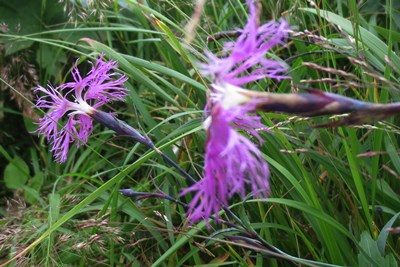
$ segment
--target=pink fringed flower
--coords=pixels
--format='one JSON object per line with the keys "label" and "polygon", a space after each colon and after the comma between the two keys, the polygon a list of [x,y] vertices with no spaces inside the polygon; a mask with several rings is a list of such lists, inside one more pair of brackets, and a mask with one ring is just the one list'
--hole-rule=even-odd
{"label": "pink fringed flower", "polygon": [[269,182],[268,184],[269,171],[268,167],[256,145],[247,138],[236,131],[235,128],[245,129],[260,140],[258,134],[254,129],[262,126],[260,122],[260,117],[247,114],[247,107],[243,106],[238,108],[228,109],[224,108],[220,103],[216,103],[212,109],[207,132],[204,178],[194,185],[182,192],[184,194],[193,191],[197,191],[192,201],[189,206],[190,213],[189,218],[193,222],[209,218],[212,214],[220,211],[222,205],[228,205],[228,201],[235,193],[239,193],[243,198],[246,194],[246,184],[250,186],[255,195],[262,197],[266,197],[269,191]]}
{"label": "pink fringed flower", "polygon": [[282,74],[286,71],[287,67],[285,63],[271,59],[265,58],[266,52],[276,45],[283,44],[288,35],[289,29],[287,21],[281,20],[278,22],[272,21],[257,27],[257,13],[255,3],[251,0],[247,0],[250,10],[249,19],[241,34],[235,42],[228,42],[224,43],[223,52],[228,55],[224,57],[218,57],[209,51],[205,52],[208,58],[208,63],[200,65],[203,74],[212,76],[213,83],[222,85],[225,83],[238,86],[251,82],[265,78],[271,78],[279,80],[289,77]]}
{"label": "pink fringed flower", "polygon": [[267,197],[269,190],[269,171],[268,166],[257,146],[244,136],[237,132],[237,128],[243,130],[255,137],[262,143],[261,139],[256,129],[264,128],[260,121],[260,117],[255,115],[249,115],[248,112],[254,111],[255,104],[252,98],[246,96],[245,90],[240,87],[244,84],[265,78],[272,78],[280,80],[288,77],[282,74],[287,70],[286,64],[275,60],[265,58],[266,52],[276,45],[283,44],[289,30],[287,21],[272,22],[259,26],[257,24],[257,12],[255,4],[252,0],[248,0],[250,13],[248,22],[235,42],[229,42],[224,44],[225,57],[218,57],[207,51],[208,63],[200,65],[204,74],[212,76],[211,92],[206,111],[210,116],[204,121],[207,132],[204,178],[181,193],[184,194],[195,190],[195,195],[189,206],[189,221],[194,222],[204,219],[209,219],[211,215],[220,211],[223,205],[228,205],[228,201],[236,192],[244,198],[246,194],[246,187],[250,188],[255,196],[262,197]]}
{"label": "pink fringed flower", "polygon": [[[114,61],[103,62],[103,55],[98,58],[88,74],[83,79],[76,65],[72,71],[73,82],[66,83],[55,88],[50,85],[46,88],[39,86],[35,91],[45,93],[37,100],[36,107],[40,108],[49,109],[48,113],[40,119],[39,123],[38,134],[46,136],[48,142],[52,144],[52,151],[57,162],[61,163],[66,161],[70,144],[77,140],[77,146],[87,142],[89,135],[92,133],[93,125],[91,116],[95,113],[97,108],[109,102],[116,100],[123,101],[127,93],[123,85],[128,77],[112,71],[117,68],[117,63]],[[62,118],[67,114],[67,120],[63,123]]]}

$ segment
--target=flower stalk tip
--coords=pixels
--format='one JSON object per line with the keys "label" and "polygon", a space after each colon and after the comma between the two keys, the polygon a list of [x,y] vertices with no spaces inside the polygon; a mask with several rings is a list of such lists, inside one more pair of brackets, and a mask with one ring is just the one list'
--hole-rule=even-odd
{"label": "flower stalk tip", "polygon": [[140,143],[145,145],[149,148],[154,148],[153,142],[145,135],[140,134],[137,130],[123,121],[118,119],[112,114],[98,110],[94,110],[91,115],[91,118],[97,122],[116,132],[120,136],[131,138]]}

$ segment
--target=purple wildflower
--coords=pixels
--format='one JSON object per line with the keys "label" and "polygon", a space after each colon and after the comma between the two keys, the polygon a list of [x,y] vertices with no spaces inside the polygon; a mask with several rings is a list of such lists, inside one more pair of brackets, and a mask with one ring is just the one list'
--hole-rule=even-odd
{"label": "purple wildflower", "polygon": [[[260,138],[254,128],[262,126],[260,122],[260,117],[256,116],[247,115],[247,108],[242,106],[238,108],[226,109],[219,103],[212,108],[210,120],[207,135],[204,178],[194,185],[182,192],[183,195],[191,191],[197,191],[189,207],[190,212],[189,219],[193,222],[209,218],[213,213],[217,213],[221,210],[221,205],[228,205],[227,200],[232,197],[235,193],[239,193],[244,198],[246,194],[245,187],[249,184],[256,196],[265,197],[269,194],[269,185],[268,181],[269,173],[268,167],[256,145],[244,136],[238,133],[234,128],[239,128],[247,130],[255,137]],[[232,126],[233,121],[236,125]]]}
{"label": "purple wildflower", "polygon": [[181,193],[185,194],[192,191],[196,191],[195,196],[189,206],[189,221],[194,222],[204,219],[209,219],[212,214],[220,211],[223,204],[228,206],[228,200],[237,192],[243,199],[246,194],[246,186],[250,187],[254,195],[260,197],[267,197],[269,190],[269,171],[268,166],[257,146],[244,136],[238,133],[235,129],[242,129],[263,143],[256,129],[264,128],[260,121],[260,116],[246,114],[255,110],[256,102],[246,94],[246,90],[240,87],[244,84],[265,78],[272,78],[280,80],[288,77],[283,75],[287,68],[285,64],[274,60],[265,58],[265,53],[277,44],[283,44],[289,30],[287,21],[273,22],[258,26],[256,5],[253,0],[247,0],[250,12],[248,22],[236,41],[225,43],[223,51],[228,55],[224,57],[218,57],[207,51],[208,63],[200,65],[204,74],[212,77],[211,93],[206,109],[210,116],[204,121],[207,132],[204,178]]}
{"label": "purple wildflower", "polygon": [[[87,142],[89,136],[92,132],[93,126],[91,115],[95,112],[97,108],[105,104],[114,100],[118,100],[123,101],[125,96],[127,95],[126,90],[122,85],[127,80],[126,76],[111,71],[117,68],[117,63],[113,61],[104,62],[102,54],[93,65],[91,61],[92,68],[83,79],[76,65],[72,70],[73,82],[66,83],[55,88],[50,85],[46,88],[39,86],[35,91],[45,93],[37,101],[36,107],[49,109],[48,113],[39,120],[37,134],[46,136],[48,142],[52,144],[52,151],[57,162],[65,162],[67,158],[70,143],[77,141],[77,146]],[[69,115],[66,123],[62,124],[62,119],[65,115]]]}
{"label": "purple wildflower", "polygon": [[289,77],[282,75],[287,68],[286,64],[272,59],[265,58],[266,51],[279,44],[283,44],[288,35],[289,29],[287,21],[281,20],[278,22],[272,21],[257,27],[257,14],[256,5],[253,0],[247,0],[250,12],[248,22],[238,38],[235,42],[225,42],[223,49],[224,54],[230,54],[225,57],[219,57],[213,54],[209,51],[205,52],[208,58],[208,64],[201,64],[202,72],[205,75],[210,75],[213,79],[214,83],[222,85],[226,83],[238,86],[251,82],[265,78],[273,78],[279,80],[284,79]]}

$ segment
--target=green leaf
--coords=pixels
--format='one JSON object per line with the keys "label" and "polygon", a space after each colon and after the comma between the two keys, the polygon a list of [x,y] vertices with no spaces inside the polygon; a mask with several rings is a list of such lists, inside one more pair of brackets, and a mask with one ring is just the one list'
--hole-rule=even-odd
{"label": "green leaf", "polygon": [[51,75],[52,76],[56,77],[59,71],[63,64],[67,61],[65,53],[59,48],[52,45],[44,43],[40,45],[40,49],[37,50],[36,56],[36,60],[46,72],[47,76]]}
{"label": "green leaf", "polygon": [[37,191],[39,191],[41,188],[43,184],[44,179],[44,175],[43,172],[40,171],[34,175],[31,180],[31,184],[30,186]]}
{"label": "green leaf", "polygon": [[[301,8],[301,10],[317,15],[340,27],[347,33],[353,37],[358,38],[368,49],[365,53],[373,53],[368,57],[379,69],[383,71],[386,65],[385,56],[387,56],[389,49],[388,45],[381,40],[375,35],[370,32],[366,29],[362,27],[358,27],[358,31],[354,29],[354,25],[351,21],[340,16],[334,13],[324,10],[318,10],[311,8]],[[394,65],[400,67],[400,57],[396,53],[392,52],[391,55],[391,60]]]}
{"label": "green leaf", "polygon": [[389,235],[389,231],[388,233],[387,229],[392,227],[394,223],[400,215],[400,212],[399,212],[393,216],[385,225],[381,231],[378,237],[377,242],[378,248],[382,256],[384,256],[385,252],[385,247],[388,235]]}
{"label": "green leaf", "polygon": [[42,200],[40,196],[39,192],[43,184],[44,178],[44,177],[43,173],[39,171],[39,172],[34,175],[30,180],[29,186],[25,186],[23,187],[24,191],[24,196],[27,202],[31,204],[33,204],[37,201],[41,202]]}
{"label": "green leaf", "polygon": [[167,41],[179,55],[181,55],[186,62],[190,62],[190,61],[182,46],[181,45],[181,41],[178,40],[175,36],[175,35],[169,27],[164,23],[160,20],[153,16],[153,18],[155,22],[154,26],[158,26],[158,28],[168,36]]}
{"label": "green leaf", "polygon": [[22,185],[22,187],[24,191],[24,197],[26,201],[30,204],[33,204],[38,201],[43,203],[40,204],[44,204],[44,203],[40,197],[39,192],[34,189],[28,186],[24,185]]}
{"label": "green leaf", "polygon": [[[381,266],[385,266],[385,261],[384,257],[380,254],[377,243],[366,230],[361,235],[361,239],[359,243],[360,247],[364,249],[364,253],[360,252],[358,255],[358,261],[359,265],[358,266],[370,267]],[[375,262],[371,262],[371,259],[374,259]]]}
{"label": "green leaf", "polygon": [[6,187],[10,189],[19,189],[23,187],[26,183],[29,178],[29,168],[28,166],[20,157],[16,156],[13,161],[10,162],[6,167],[4,171],[4,179]]}
{"label": "green leaf", "polygon": [[390,267],[398,267],[398,263],[396,259],[393,254],[390,254],[385,257],[385,266]]}
{"label": "green leaf", "polygon": [[56,193],[51,193],[49,196],[49,207],[50,205],[49,221],[50,225],[53,225],[55,221],[59,218],[60,214],[61,201],[61,197],[60,194]]}
{"label": "green leaf", "polygon": [[391,200],[396,202],[400,204],[400,200],[399,196],[395,193],[390,185],[384,180],[377,180],[377,182],[376,182],[378,190],[382,192],[382,194],[387,196],[387,197],[391,198]]}
{"label": "green leaf", "polygon": [[[24,124],[27,131],[31,133],[32,133],[37,130],[37,126],[38,127],[32,119],[33,118],[31,118],[24,116],[23,119]],[[34,105],[33,102],[32,105]]]}
{"label": "green leaf", "polygon": [[40,6],[35,1],[21,0],[16,0],[11,2],[9,1],[1,1],[0,6],[1,22],[5,23],[8,28],[8,34],[15,35],[15,38],[10,38],[4,41],[6,50],[4,55],[10,55],[21,50],[28,48],[33,44],[33,41],[19,38],[17,37],[27,34],[39,32],[41,27],[39,19],[40,15]]}

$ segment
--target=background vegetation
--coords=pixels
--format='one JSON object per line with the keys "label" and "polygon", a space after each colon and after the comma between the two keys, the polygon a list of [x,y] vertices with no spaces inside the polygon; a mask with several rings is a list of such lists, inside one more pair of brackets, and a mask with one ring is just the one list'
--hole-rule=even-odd
{"label": "background vegetation", "polygon": [[[272,195],[267,199],[236,199],[231,202],[231,212],[237,217],[221,216],[256,233],[280,252],[274,251],[244,233],[220,224],[212,224],[208,230],[204,222],[189,227],[185,220],[185,210],[175,203],[161,199],[127,199],[116,191],[122,187],[144,192],[162,191],[177,197],[181,189],[187,186],[183,177],[160,158],[141,145],[114,138],[112,132],[97,125],[87,146],[71,149],[68,161],[64,164],[55,163],[46,143],[34,134],[35,122],[45,111],[33,110],[34,99],[33,90],[37,84],[59,84],[71,79],[70,70],[78,57],[83,73],[88,69],[87,59],[93,59],[100,53],[105,53],[106,57],[118,61],[120,68],[129,78],[126,84],[130,94],[125,103],[116,103],[103,110],[115,112],[133,126],[142,128],[158,146],[196,178],[202,177],[205,134],[201,126],[207,83],[199,74],[196,62],[204,60],[203,52],[207,47],[214,52],[220,51],[223,40],[206,44],[206,37],[217,32],[243,27],[247,17],[247,8],[242,0],[207,0],[192,42],[185,46],[185,27],[197,4],[181,0],[138,1],[132,0],[108,1],[40,1],[16,0],[0,2],[0,143],[0,264],[23,252],[10,266],[224,266],[283,266],[287,265],[316,266],[398,266],[400,246],[398,231],[400,203],[399,117],[354,127],[315,129],[313,125],[337,119],[333,118],[310,119],[270,113],[261,114],[264,124],[271,129],[260,134],[266,140],[261,149],[270,165]],[[289,20],[294,31],[286,46],[276,48],[271,56],[280,58],[289,64],[292,80],[279,83],[267,80],[248,86],[255,90],[286,93],[295,90],[293,84],[313,87],[371,102],[384,103],[399,101],[399,85],[400,5],[398,1],[272,1],[262,0],[262,22],[283,17]],[[180,200],[189,203],[191,195]]]}

